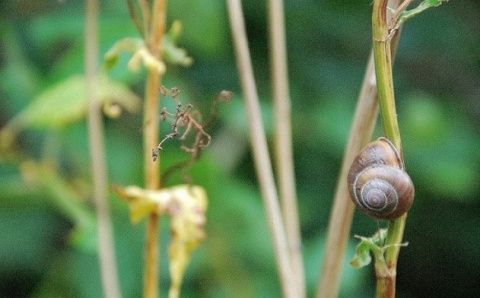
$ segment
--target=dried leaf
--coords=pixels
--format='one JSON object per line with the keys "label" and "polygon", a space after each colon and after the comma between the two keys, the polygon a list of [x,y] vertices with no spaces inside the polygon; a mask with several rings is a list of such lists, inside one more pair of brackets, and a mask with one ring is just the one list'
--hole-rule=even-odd
{"label": "dried leaf", "polygon": [[184,273],[194,249],[198,247],[205,238],[204,228],[206,221],[207,198],[205,190],[202,187],[189,185],[179,185],[174,187],[158,190],[146,190],[136,186],[130,186],[123,188],[115,185],[114,190],[118,195],[129,202],[130,214],[132,222],[137,222],[152,212],[155,212],[160,215],[169,215],[171,219],[171,241],[169,245],[170,273],[172,282],[169,294],[169,297],[178,297]]}

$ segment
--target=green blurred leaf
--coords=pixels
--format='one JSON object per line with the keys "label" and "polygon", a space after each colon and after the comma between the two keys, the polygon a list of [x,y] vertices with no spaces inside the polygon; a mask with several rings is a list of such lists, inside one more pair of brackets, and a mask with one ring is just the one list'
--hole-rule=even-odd
{"label": "green blurred leaf", "polygon": [[20,167],[22,175],[29,189],[32,193],[36,192],[43,193],[49,198],[49,202],[61,213],[74,223],[75,228],[70,235],[70,242],[85,252],[95,252],[97,247],[96,226],[97,222],[94,213],[87,205],[85,200],[75,189],[69,182],[64,179],[58,171],[55,166],[46,161],[37,163],[31,160],[23,162]]}
{"label": "green blurred leaf", "polygon": [[144,46],[143,40],[139,38],[123,38],[115,43],[107,52],[104,57],[104,66],[106,70],[110,70],[111,68],[115,66],[119,59],[119,55],[123,52],[127,53],[133,56],[138,50]]}
{"label": "green blurred leaf", "polygon": [[226,40],[228,33],[228,26],[225,26],[226,20],[224,4],[220,1],[206,1],[208,2],[179,0],[172,3],[169,6],[168,14],[170,18],[181,21],[185,29],[185,33],[182,38],[189,52],[193,51],[205,57],[214,59],[220,54],[225,52],[229,49],[230,45]]}
{"label": "green blurred leaf", "polygon": [[455,107],[447,109],[438,99],[426,94],[414,94],[409,96],[402,107],[401,120],[405,158],[407,167],[414,177],[414,183],[425,187],[438,198],[446,197],[461,200],[471,198],[475,198],[474,194],[478,187],[479,172],[477,168],[471,165],[478,164],[478,155],[475,149],[479,146],[478,141],[477,134],[468,123],[466,118],[461,116]]}
{"label": "green blurred leaf", "polygon": [[429,160],[432,162],[423,164],[425,173],[428,177],[429,182],[433,183],[434,187],[429,188],[440,196],[445,196],[451,198],[451,199],[462,200],[473,197],[472,196],[478,188],[478,178],[477,168],[473,167],[467,160],[460,160],[457,158],[443,158],[445,159],[433,160]]}
{"label": "green blurred leaf", "polygon": [[182,29],[182,25],[180,21],[174,21],[172,24],[170,29],[165,35],[162,42],[162,46],[164,57],[166,61],[173,64],[177,64],[185,66],[189,66],[193,63],[193,59],[187,55],[187,53],[185,49],[177,47],[176,43],[181,33]]}
{"label": "green blurred leaf", "polygon": [[[49,88],[36,97],[21,113],[11,120],[12,123],[23,128],[32,128],[61,127],[85,118],[88,101],[85,90],[86,84],[84,76],[73,76]],[[139,106],[140,99],[125,86],[110,80],[106,77],[100,77],[100,92],[98,100],[103,104],[117,104],[131,112],[136,112]]]}
{"label": "green blurred leaf", "polygon": [[91,220],[87,221],[83,221],[77,222],[74,228],[70,233],[69,238],[70,244],[76,247],[85,252],[95,252],[97,248],[97,229],[96,225],[97,223],[92,212],[91,216]]}
{"label": "green blurred leaf", "polygon": [[[79,75],[68,78],[45,90],[35,98],[32,101],[23,111],[12,119],[1,132],[2,146],[7,146],[19,131],[26,128],[36,128],[40,129],[59,128],[80,120],[86,116],[88,101],[86,94],[86,83],[84,77]],[[139,107],[140,101],[139,97],[132,92],[125,86],[109,79],[105,76],[100,77],[98,100],[102,103],[105,114],[114,117],[118,116],[122,107],[130,112],[136,112]]]}

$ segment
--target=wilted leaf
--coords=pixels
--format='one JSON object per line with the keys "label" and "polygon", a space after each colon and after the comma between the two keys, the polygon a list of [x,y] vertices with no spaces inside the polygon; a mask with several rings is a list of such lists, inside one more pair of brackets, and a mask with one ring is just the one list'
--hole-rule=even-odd
{"label": "wilted leaf", "polygon": [[165,72],[166,68],[165,64],[160,60],[152,54],[143,41],[144,40],[133,38],[124,38],[114,44],[110,50],[105,54],[105,63],[104,65],[107,70],[113,67],[117,63],[120,53],[124,52],[131,55],[130,59],[127,66],[130,71],[134,72],[138,72],[142,64],[147,69],[156,71],[162,74]]}
{"label": "wilted leaf", "polygon": [[119,55],[123,52],[127,53],[131,55],[138,51],[138,49],[144,46],[143,40],[139,38],[124,38],[114,44],[104,56],[104,67],[108,70],[113,67],[117,63],[119,59]]}
{"label": "wilted leaf", "polygon": [[129,202],[131,221],[137,222],[152,212],[155,212],[160,215],[168,214],[171,218],[171,241],[169,245],[170,273],[172,282],[170,290],[169,297],[178,297],[184,273],[193,251],[205,238],[204,226],[206,222],[207,199],[205,190],[201,187],[188,185],[179,185],[174,187],[158,190],[146,190],[136,186],[129,186],[124,188],[116,186],[114,189],[118,195]]}

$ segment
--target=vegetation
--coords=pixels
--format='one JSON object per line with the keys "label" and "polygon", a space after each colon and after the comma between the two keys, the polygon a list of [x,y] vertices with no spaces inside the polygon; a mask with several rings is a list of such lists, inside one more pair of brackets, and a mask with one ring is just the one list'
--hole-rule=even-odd
{"label": "vegetation", "polygon": [[[255,170],[255,151],[250,151],[248,130],[251,123],[242,98],[247,97],[241,87],[242,74],[238,72],[226,4],[220,1],[201,2],[180,0],[168,2],[168,9],[152,6],[166,14],[165,23],[154,23],[140,7],[128,7],[133,1],[102,1],[99,8],[97,58],[90,62],[94,72],[88,73],[85,31],[86,10],[83,1],[5,1],[1,2],[0,119],[0,240],[0,297],[42,296],[102,297],[102,275],[98,255],[97,222],[102,222],[93,195],[98,181],[89,152],[100,150],[108,178],[105,184],[112,226],[119,291],[123,297],[167,295],[171,284],[181,288],[182,297],[277,297],[290,291],[302,291],[301,279],[295,289],[286,289],[278,270],[278,247],[273,247],[269,227]],[[478,249],[480,155],[478,85],[480,78],[480,41],[476,35],[480,3],[472,1],[452,1],[404,23],[393,68],[397,117],[405,165],[415,185],[415,202],[408,215],[406,230],[386,237],[389,251],[376,251],[377,238],[373,238],[373,251],[395,262],[399,251],[396,292],[399,297],[452,295],[472,298],[480,289],[472,280],[480,279]],[[361,84],[372,44],[371,2],[355,1],[285,2],[285,19],[289,77],[272,79],[287,90],[271,90],[269,33],[268,7],[257,1],[244,1],[243,6],[251,56],[268,146],[272,149],[278,142],[275,104],[270,99],[282,91],[290,95],[293,145],[299,224],[301,230],[306,296],[315,296],[324,259],[332,202]],[[383,224],[355,212],[342,263],[339,297],[372,296],[375,292],[374,268],[356,270],[348,265],[359,242],[353,235],[372,236]],[[164,218],[151,203],[160,197],[205,211],[207,197],[206,225],[200,216],[198,225],[190,226],[177,217]],[[103,127],[104,148],[91,149],[92,129],[85,120],[101,108],[103,114],[93,130]],[[139,50],[145,44],[151,50],[162,41],[165,66]],[[183,278],[168,271],[173,259],[189,263]],[[197,185],[192,201],[172,200],[187,189],[185,183]],[[160,245],[150,257],[144,255],[145,238]],[[399,139],[377,126],[373,136],[387,135],[399,146]],[[171,123],[189,126],[188,140],[174,138],[186,128]],[[99,101],[93,110],[86,92],[97,94]],[[281,169],[274,161],[273,172],[280,182]],[[167,253],[172,242],[182,254]],[[149,99],[160,100],[159,106],[144,105]],[[190,228],[198,238],[182,238]],[[228,105],[211,105],[228,100]],[[298,266],[287,269],[298,273]],[[95,88],[85,90],[85,83]],[[287,257],[294,258],[290,249]]]}

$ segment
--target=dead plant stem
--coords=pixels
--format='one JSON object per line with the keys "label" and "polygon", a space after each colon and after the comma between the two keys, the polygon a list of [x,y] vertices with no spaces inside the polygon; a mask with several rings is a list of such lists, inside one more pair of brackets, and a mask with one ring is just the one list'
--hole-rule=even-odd
{"label": "dead plant stem", "polygon": [[[145,181],[145,187],[148,189],[157,189],[161,187],[160,178],[160,156],[155,163],[152,159],[152,149],[158,145],[159,139],[159,120],[158,116],[161,79],[161,74],[156,70],[149,69],[147,79],[145,91],[144,114],[144,127],[143,131],[144,149]],[[151,298],[157,298],[159,291],[159,219],[157,214],[151,213],[148,219],[146,233],[145,261],[144,286],[144,297]],[[153,3],[150,17],[143,16],[145,21],[150,20],[151,24],[145,38],[147,44],[150,51],[157,59],[161,60],[161,42],[165,31],[166,13],[166,0],[155,0]],[[145,3],[140,1],[141,7],[143,4],[142,12],[150,11],[145,8]]]}
{"label": "dead plant stem", "polygon": [[291,116],[291,104],[289,92],[285,25],[284,14],[284,6],[282,0],[269,0],[268,5],[271,69],[273,100],[275,127],[275,162],[278,175],[278,180],[280,200],[281,204],[292,269],[297,283],[297,297],[306,297],[304,266],[302,255],[302,246],[297,202],[294,167],[292,141]]}
{"label": "dead plant stem", "polygon": [[338,297],[338,291],[344,255],[350,232],[354,209],[354,205],[350,199],[347,184],[347,174],[355,156],[371,139],[376,122],[378,110],[378,104],[376,100],[376,88],[374,66],[372,53],[369,60],[359,97],[351,129],[338,182],[331,214],[328,228],[325,252],[323,260],[323,264],[318,288],[317,297],[328,298]]}
{"label": "dead plant stem", "polygon": [[97,230],[98,252],[104,296],[110,298],[114,298],[121,297],[120,288],[118,282],[116,260],[113,236],[113,231],[107,198],[107,175],[105,155],[103,127],[101,108],[98,98],[98,67],[97,63],[98,55],[98,39],[97,34],[98,4],[97,0],[86,0],[86,7],[85,32],[85,54],[86,92],[88,99],[87,123],[88,127],[89,145],[92,175],[93,191],[97,221]]}
{"label": "dead plant stem", "polygon": [[255,83],[246,33],[242,7],[240,0],[227,0],[227,6],[239,73],[248,117],[249,135],[256,170],[260,188],[262,195],[270,232],[272,239],[283,296],[288,298],[297,296],[298,291],[296,287],[297,283],[292,279],[293,273],[288,251],[288,247],[283,224],[270,158],[268,152],[267,142],[263,125],[258,96]]}

